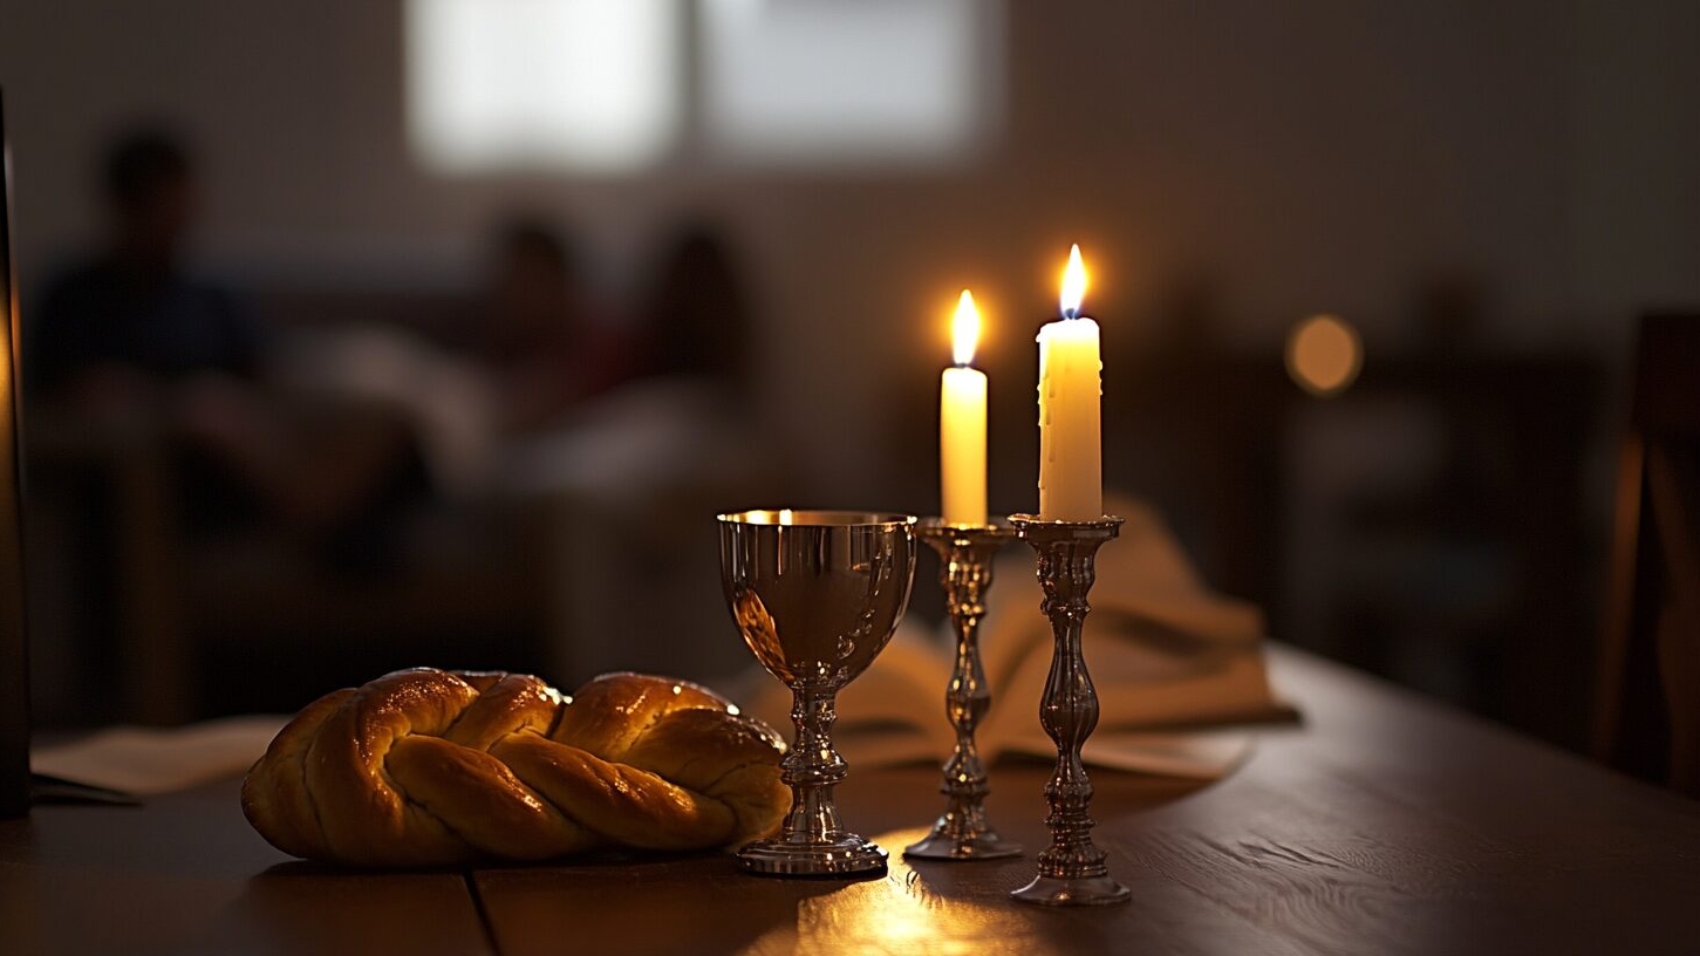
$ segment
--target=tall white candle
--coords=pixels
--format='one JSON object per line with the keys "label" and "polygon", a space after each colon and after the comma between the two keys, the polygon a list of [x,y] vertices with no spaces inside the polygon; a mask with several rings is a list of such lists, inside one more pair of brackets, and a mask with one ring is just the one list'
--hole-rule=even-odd
{"label": "tall white candle", "polygon": [[1038,334],[1040,439],[1039,515],[1046,520],[1094,520],[1103,515],[1100,406],[1102,370],[1099,327],[1095,321],[1079,314],[1087,277],[1076,244],[1065,269],[1061,301],[1063,319],[1044,325]]}
{"label": "tall white candle", "polygon": [[941,511],[945,523],[961,525],[983,525],[987,523],[987,376],[971,366],[979,333],[980,318],[970,292],[963,290],[953,322],[953,356],[956,366],[944,370],[941,382],[940,449],[941,455]]}

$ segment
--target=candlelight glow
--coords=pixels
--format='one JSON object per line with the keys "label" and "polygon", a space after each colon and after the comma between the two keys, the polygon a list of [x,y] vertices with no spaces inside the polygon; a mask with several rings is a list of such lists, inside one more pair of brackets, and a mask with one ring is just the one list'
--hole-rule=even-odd
{"label": "candlelight glow", "polygon": [[[919,951],[986,956],[1057,956],[1067,950],[1040,923],[1025,918],[1007,903],[975,899],[950,900],[950,906],[940,906],[946,882],[931,871],[911,870],[906,862],[894,862],[888,878],[849,883],[830,894],[799,899],[794,918],[788,916],[738,951],[740,956],[780,952],[902,953]],[[882,833],[874,837],[883,846],[903,846],[927,835],[927,828],[909,828]]]}
{"label": "candlelight glow", "polygon": [[970,291],[963,289],[953,318],[952,332],[953,359],[956,366],[969,366],[974,359],[981,327],[981,318]]}
{"label": "candlelight glow", "polygon": [[1361,341],[1352,326],[1339,317],[1331,315],[1317,315],[1303,321],[1294,328],[1288,339],[1286,351],[1286,362],[1290,376],[1308,392],[1321,398],[1341,393],[1352,384],[1360,371],[1363,357]]}
{"label": "candlelight glow", "polygon": [[1077,243],[1071,247],[1069,260],[1063,275],[1060,301],[1061,305],[1061,315],[1065,318],[1075,318],[1079,316],[1088,280]]}

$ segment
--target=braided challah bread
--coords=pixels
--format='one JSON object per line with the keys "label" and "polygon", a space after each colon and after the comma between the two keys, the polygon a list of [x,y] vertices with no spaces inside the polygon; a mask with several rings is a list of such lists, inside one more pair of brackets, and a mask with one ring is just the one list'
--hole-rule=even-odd
{"label": "braided challah bread", "polygon": [[245,779],[241,801],[248,820],[270,844],[295,856],[361,866],[437,866],[484,860],[535,861],[607,846],[676,851],[738,846],[773,831],[789,807],[790,794],[779,778],[784,746],[774,732],[711,691],[689,682],[628,673],[596,677],[570,699],[535,677],[500,673],[448,672],[423,668],[394,672],[360,687],[330,693],[305,709],[281,731]]}

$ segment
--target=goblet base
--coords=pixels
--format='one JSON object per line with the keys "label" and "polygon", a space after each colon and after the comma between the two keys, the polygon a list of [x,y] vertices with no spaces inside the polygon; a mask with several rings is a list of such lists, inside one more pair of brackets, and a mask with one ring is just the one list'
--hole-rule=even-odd
{"label": "goblet base", "polygon": [[953,836],[941,827],[936,829],[927,837],[903,850],[904,857],[933,860],[965,861],[997,859],[1020,855],[1024,851],[1021,845],[1001,839],[995,832],[987,831],[969,836]]}
{"label": "goblet base", "polygon": [[885,874],[887,867],[887,851],[855,834],[842,834],[836,841],[797,843],[776,838],[751,844],[738,852],[737,856],[745,870],[754,874],[785,877],[829,877]]}
{"label": "goblet base", "polygon": [[1080,878],[1063,878],[1039,876],[1026,886],[1011,892],[1011,898],[1022,902],[1051,906],[1104,905],[1128,901],[1132,897],[1129,890],[1108,876]]}

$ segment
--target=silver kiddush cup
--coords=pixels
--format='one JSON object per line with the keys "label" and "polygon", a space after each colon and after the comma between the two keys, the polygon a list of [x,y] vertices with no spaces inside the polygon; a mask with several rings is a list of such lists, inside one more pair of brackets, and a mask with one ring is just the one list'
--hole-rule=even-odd
{"label": "silver kiddush cup", "polygon": [[737,856],[748,871],[773,876],[856,876],[885,872],[887,852],[841,826],[833,795],[848,768],[830,738],[837,692],[866,669],[889,641],[908,606],[915,564],[915,516],[894,514],[786,509],[737,512],[719,515],[723,589],[742,637],[763,667],[792,690],[795,737],[782,766],[784,780],[793,790],[792,806],[777,837],[746,846]]}

